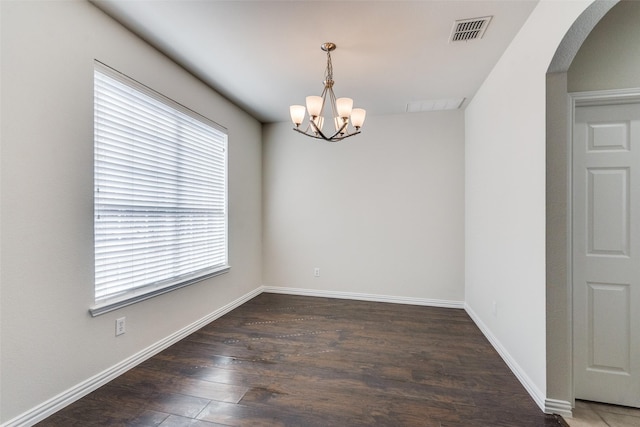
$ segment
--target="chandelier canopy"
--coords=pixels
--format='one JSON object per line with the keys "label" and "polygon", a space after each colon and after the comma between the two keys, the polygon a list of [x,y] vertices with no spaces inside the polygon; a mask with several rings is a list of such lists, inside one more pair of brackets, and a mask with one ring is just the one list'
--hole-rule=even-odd
{"label": "chandelier canopy", "polygon": [[[325,73],[324,88],[320,96],[306,96],[306,110],[304,105],[290,105],[291,118],[296,127],[292,129],[309,137],[331,141],[339,141],[351,136],[359,134],[365,119],[366,111],[360,108],[353,108],[353,100],[349,98],[340,98],[336,99],[333,89],[334,84],[332,63],[330,53],[337,48],[334,43],[328,42],[321,45],[321,49],[327,53],[327,65]],[[328,103],[330,107],[330,120],[335,130],[322,132],[325,121],[325,108]],[[307,110],[309,115],[306,129],[301,129]]]}

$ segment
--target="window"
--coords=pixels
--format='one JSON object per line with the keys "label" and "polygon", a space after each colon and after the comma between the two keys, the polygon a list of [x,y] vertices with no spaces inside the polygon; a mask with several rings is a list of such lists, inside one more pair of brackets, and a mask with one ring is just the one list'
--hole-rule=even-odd
{"label": "window", "polygon": [[94,316],[201,280],[228,271],[227,238],[227,135],[223,128],[136,82],[97,62],[94,74],[94,241],[95,263],[95,305],[90,310]]}

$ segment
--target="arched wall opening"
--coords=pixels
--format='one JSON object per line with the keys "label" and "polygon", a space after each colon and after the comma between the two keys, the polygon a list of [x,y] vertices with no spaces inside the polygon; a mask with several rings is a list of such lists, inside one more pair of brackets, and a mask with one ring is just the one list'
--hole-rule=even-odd
{"label": "arched wall opening", "polygon": [[570,203],[571,187],[570,177],[571,164],[570,143],[569,139],[570,119],[568,72],[573,61],[590,33],[607,13],[617,4],[618,0],[611,1],[595,1],[578,17],[559,45],[547,73],[546,86],[546,308],[547,386],[545,410],[570,416],[575,403],[573,383],[572,311],[571,260],[571,207]]}

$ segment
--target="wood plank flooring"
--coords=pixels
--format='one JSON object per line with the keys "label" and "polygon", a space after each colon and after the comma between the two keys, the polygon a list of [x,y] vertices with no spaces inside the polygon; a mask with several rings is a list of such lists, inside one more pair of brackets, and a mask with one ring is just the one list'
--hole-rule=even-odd
{"label": "wood plank flooring", "polygon": [[363,426],[483,426],[528,427],[565,425],[561,418],[543,414],[486,339],[463,310],[272,294],[262,294],[148,360],[106,385],[41,422],[39,426]]}

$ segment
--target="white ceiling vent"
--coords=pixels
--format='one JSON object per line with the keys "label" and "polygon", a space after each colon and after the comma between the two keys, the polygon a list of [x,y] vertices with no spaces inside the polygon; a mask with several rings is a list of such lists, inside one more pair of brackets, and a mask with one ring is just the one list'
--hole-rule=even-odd
{"label": "white ceiling vent", "polygon": [[453,27],[451,34],[450,42],[466,41],[483,38],[482,37],[491,20],[491,15],[486,17],[482,17],[455,21]]}
{"label": "white ceiling vent", "polygon": [[459,109],[462,105],[466,98],[453,98],[451,99],[438,99],[426,100],[414,101],[407,104],[406,108],[406,112],[440,111],[447,110],[452,110]]}

